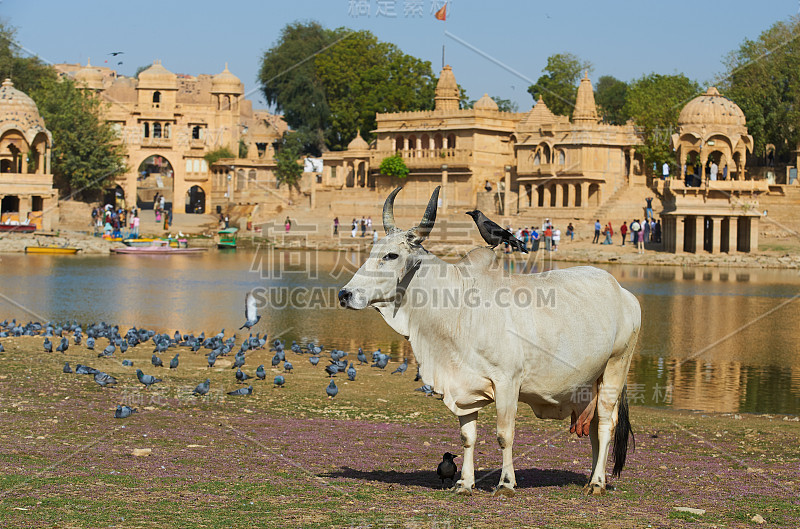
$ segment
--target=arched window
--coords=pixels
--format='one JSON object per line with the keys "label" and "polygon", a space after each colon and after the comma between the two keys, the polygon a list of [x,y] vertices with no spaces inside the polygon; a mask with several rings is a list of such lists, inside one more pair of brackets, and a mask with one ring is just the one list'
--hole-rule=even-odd
{"label": "arched window", "polygon": [[533,165],[537,166],[540,165],[540,153],[537,151],[534,157],[533,161]]}
{"label": "arched window", "polygon": [[231,102],[230,97],[229,95],[225,95],[223,99],[223,102],[221,110],[225,111],[227,110],[231,110]]}
{"label": "arched window", "polygon": [[442,149],[443,147],[443,142],[442,135],[437,133],[434,137],[434,148],[437,149]]}
{"label": "arched window", "polygon": [[453,149],[457,148],[456,147],[456,138],[454,134],[449,134],[447,137],[448,148]]}
{"label": "arched window", "polygon": [[404,146],[404,139],[402,135],[397,135],[395,138],[395,151],[399,151],[403,150]]}
{"label": "arched window", "polygon": [[161,138],[162,136],[161,132],[162,132],[161,128],[161,124],[157,122],[153,124],[153,138]]}
{"label": "arched window", "polygon": [[155,91],[153,94],[152,101],[153,103],[157,103],[156,104],[161,102],[161,94],[159,91]]}
{"label": "arched window", "polygon": [[421,135],[422,149],[426,150],[430,149],[430,137],[426,134]]}
{"label": "arched window", "polygon": [[168,123],[164,124],[164,138],[170,138],[170,125],[171,124]]}
{"label": "arched window", "polygon": [[560,165],[564,165],[565,163],[565,154],[563,150],[559,150],[558,153],[558,164]]}

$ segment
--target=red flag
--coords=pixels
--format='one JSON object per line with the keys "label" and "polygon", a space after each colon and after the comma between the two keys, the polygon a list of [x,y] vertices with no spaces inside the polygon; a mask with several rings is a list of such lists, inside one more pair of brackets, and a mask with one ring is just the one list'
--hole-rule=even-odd
{"label": "red flag", "polygon": [[445,21],[446,19],[446,13],[447,3],[445,3],[444,6],[435,13],[435,18],[438,20]]}

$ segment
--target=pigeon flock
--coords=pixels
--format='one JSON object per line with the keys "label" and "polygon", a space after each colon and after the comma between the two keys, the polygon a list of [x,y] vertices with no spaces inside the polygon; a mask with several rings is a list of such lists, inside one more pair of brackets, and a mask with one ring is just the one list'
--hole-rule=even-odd
{"label": "pigeon flock", "polygon": [[[272,388],[284,388],[294,368],[293,363],[286,358],[285,340],[274,339],[269,344],[267,334],[251,333],[238,344],[236,334],[226,337],[224,328],[214,336],[206,337],[204,332],[197,336],[176,331],[172,336],[151,330],[133,327],[123,333],[119,326],[102,322],[84,327],[75,322],[63,324],[30,322],[25,325],[14,320],[0,322],[0,338],[27,336],[43,336],[42,348],[45,353],[66,353],[70,346],[70,337],[75,345],[83,344],[86,349],[97,353],[98,358],[117,359],[131,348],[152,348],[150,366],[136,366],[135,375],[144,391],[165,381],[157,375],[180,368],[180,352],[169,352],[180,347],[183,352],[189,351],[205,355],[209,369],[213,367],[219,357],[233,355],[232,369],[236,370],[234,376],[237,383],[247,385],[226,393],[231,396],[248,396],[253,394],[254,388],[252,381],[266,381],[267,373],[263,364],[257,367],[253,375],[244,372],[249,351],[267,349],[274,354],[270,365],[281,373],[274,376]],[[307,355],[312,369],[318,367],[322,358],[327,357],[327,363],[319,372],[329,380],[324,389],[328,399],[334,399],[340,391],[335,379],[340,374],[345,375],[349,381],[356,381],[357,373],[355,362],[347,360],[348,352],[334,348],[326,351],[324,346],[313,342],[303,345],[293,341],[287,350],[296,355]],[[101,388],[112,388],[119,383],[116,377],[90,366],[77,363],[73,366],[66,360],[62,369],[64,374],[92,376],[95,383]],[[368,360],[368,355],[359,346],[356,360],[359,366],[368,364],[373,368],[385,370],[391,358],[379,348],[371,354],[372,364]],[[252,294],[248,292],[245,302],[245,324],[240,328],[249,330],[260,321]],[[192,390],[192,396],[201,397],[208,395],[211,389],[211,380],[207,377]],[[139,410],[120,403],[114,412],[115,419],[127,419]],[[391,374],[404,375],[408,368],[407,358]],[[434,394],[432,386],[424,385],[416,390],[430,396]],[[134,361],[120,358],[122,366],[133,367]],[[162,357],[168,351],[171,357],[166,370]],[[420,379],[418,371],[415,380]]]}

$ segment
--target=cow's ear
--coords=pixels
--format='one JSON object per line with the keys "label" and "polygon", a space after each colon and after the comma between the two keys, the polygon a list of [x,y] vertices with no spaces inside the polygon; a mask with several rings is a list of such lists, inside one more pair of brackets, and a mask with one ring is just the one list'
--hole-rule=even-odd
{"label": "cow's ear", "polygon": [[409,244],[413,246],[420,246],[423,241],[424,241],[426,237],[422,236],[419,232],[418,228],[416,227],[411,229],[406,232],[406,238]]}

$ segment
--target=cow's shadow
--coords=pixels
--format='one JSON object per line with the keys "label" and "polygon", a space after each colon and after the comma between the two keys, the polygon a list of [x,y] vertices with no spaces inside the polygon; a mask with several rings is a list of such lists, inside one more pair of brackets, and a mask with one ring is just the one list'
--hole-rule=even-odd
{"label": "cow's shadow", "polygon": [[[442,484],[435,470],[427,471],[411,471],[377,470],[366,471],[344,466],[337,470],[321,474],[320,478],[333,479],[345,478],[366,481],[373,481],[408,486],[414,486],[432,489],[442,489]],[[588,480],[588,475],[565,470],[539,469],[516,469],[517,488],[521,489],[554,486],[579,485],[583,486]],[[499,470],[475,472],[476,488],[489,491],[496,486],[500,478]]]}

